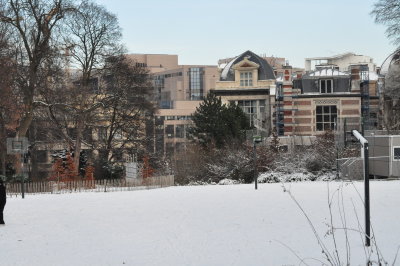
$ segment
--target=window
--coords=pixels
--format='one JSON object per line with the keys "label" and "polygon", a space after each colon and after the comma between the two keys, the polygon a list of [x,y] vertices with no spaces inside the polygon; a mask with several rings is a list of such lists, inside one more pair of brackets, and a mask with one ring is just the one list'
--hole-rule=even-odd
{"label": "window", "polygon": [[138,63],[137,61],[136,66],[137,67],[147,67],[147,64],[145,63]]}
{"label": "window", "polygon": [[190,96],[190,100],[202,100],[203,98],[203,68],[190,68],[188,72],[189,76],[189,82]]}
{"label": "window", "polygon": [[190,131],[191,126],[189,125],[185,125],[185,137],[188,139],[190,139],[191,136]]}
{"label": "window", "polygon": [[254,120],[257,113],[257,101],[255,100],[245,100],[241,101],[238,101],[238,106],[242,108],[243,112],[245,113],[249,120],[250,124],[250,126],[254,126]]}
{"label": "window", "polygon": [[333,80],[329,79],[324,79],[320,80],[320,93],[333,93]]}
{"label": "window", "polygon": [[247,116],[249,120],[250,124],[251,127],[255,126],[258,127],[265,128],[265,121],[266,101],[264,100],[240,100],[238,101],[230,101],[231,103],[235,103],[240,107]]}
{"label": "window", "polygon": [[253,86],[252,77],[252,72],[241,72],[240,75],[240,86]]}
{"label": "window", "polygon": [[184,125],[176,125],[176,138],[184,138]]}
{"label": "window", "polygon": [[393,159],[396,160],[400,160],[400,147],[394,147],[393,150]]}
{"label": "window", "polygon": [[166,133],[168,138],[174,138],[174,125],[167,125],[165,128],[165,133]]}
{"label": "window", "polygon": [[116,131],[115,129],[114,135],[114,139],[117,140],[121,140],[123,138],[123,134],[122,129],[117,129]]}
{"label": "window", "polygon": [[316,109],[316,130],[318,131],[322,131],[333,130],[337,116],[337,107],[334,105],[330,106],[317,106]]}

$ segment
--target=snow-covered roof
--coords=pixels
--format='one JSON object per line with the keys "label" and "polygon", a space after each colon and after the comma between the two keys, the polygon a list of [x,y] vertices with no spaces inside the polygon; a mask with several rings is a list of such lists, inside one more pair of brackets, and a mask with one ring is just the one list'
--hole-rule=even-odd
{"label": "snow-covered roof", "polygon": [[379,75],[375,72],[371,71],[369,73],[369,80],[372,80],[377,81],[379,79]]}
{"label": "snow-covered roof", "polygon": [[400,53],[400,49],[398,49],[386,58],[381,67],[381,71],[379,72],[383,75],[386,75],[388,71],[390,65],[394,57]]}
{"label": "snow-covered roof", "polygon": [[231,67],[235,61],[238,57],[236,57],[233,59],[226,65],[221,74],[221,78],[224,79],[226,79],[230,69],[231,69]]}
{"label": "snow-covered roof", "polygon": [[219,63],[218,68],[223,69],[225,68],[227,64],[225,63],[221,63],[223,64],[220,64]]}
{"label": "snow-covered roof", "polygon": [[309,76],[313,77],[320,76],[348,76],[348,74],[334,69],[328,68],[325,69],[317,70],[313,72],[309,73]]}
{"label": "snow-covered roof", "polygon": [[341,58],[346,56],[355,55],[353,52],[348,52],[346,53],[340,54],[332,56],[324,57],[317,57],[309,58],[305,58],[305,60],[325,60]]}
{"label": "snow-covered roof", "polygon": [[248,51],[245,52],[229,61],[229,62],[222,71],[220,78],[221,81],[234,81],[235,79],[233,68],[234,65],[238,63],[247,58],[250,61],[258,65],[258,80],[264,80],[275,79],[275,76],[272,68],[267,61],[259,56],[248,50]]}

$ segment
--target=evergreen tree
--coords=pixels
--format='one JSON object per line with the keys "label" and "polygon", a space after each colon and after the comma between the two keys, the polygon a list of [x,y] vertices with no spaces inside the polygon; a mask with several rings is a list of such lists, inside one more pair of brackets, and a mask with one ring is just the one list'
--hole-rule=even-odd
{"label": "evergreen tree", "polygon": [[249,129],[249,123],[246,116],[240,107],[232,103],[228,105],[222,104],[221,98],[210,92],[205,99],[196,110],[193,116],[194,125],[190,130],[192,137],[197,141],[204,146],[214,143],[219,148],[223,147],[227,142],[236,141],[243,142],[245,138],[244,130]]}

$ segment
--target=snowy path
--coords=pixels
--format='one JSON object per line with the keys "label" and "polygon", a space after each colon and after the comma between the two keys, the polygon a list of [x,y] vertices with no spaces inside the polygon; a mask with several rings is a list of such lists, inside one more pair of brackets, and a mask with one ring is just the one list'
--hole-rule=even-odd
{"label": "snowy path", "polygon": [[[28,195],[26,199],[16,198],[8,199],[5,211],[6,227],[0,227],[0,265],[4,266],[15,265],[19,266],[90,265],[299,265],[299,260],[282,243],[290,247],[301,257],[321,258],[321,252],[306,220],[287,193],[284,193],[280,184],[261,184],[258,191],[254,191],[253,185],[180,187],[143,191],[49,195]],[[400,241],[400,213],[398,209],[400,205],[400,181],[383,182],[371,182],[371,211],[372,223],[378,239],[379,246],[388,261],[392,261]],[[310,216],[319,233],[323,236],[327,230],[325,223],[329,215],[327,204],[327,183],[322,182],[288,183],[293,194]],[[363,208],[353,186],[349,185],[344,187],[347,219],[350,226],[357,226],[351,199],[355,202],[363,226]],[[352,265],[364,265],[365,259],[359,234],[351,233],[352,248],[351,253]],[[356,183],[357,190],[362,191],[362,183]],[[341,183],[331,183],[331,191]],[[309,265],[320,265],[309,260]],[[335,217],[340,217],[335,209]]]}

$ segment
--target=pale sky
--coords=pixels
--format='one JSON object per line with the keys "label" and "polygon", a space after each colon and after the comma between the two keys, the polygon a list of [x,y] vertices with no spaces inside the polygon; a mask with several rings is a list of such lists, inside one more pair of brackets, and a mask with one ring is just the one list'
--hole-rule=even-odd
{"label": "pale sky", "polygon": [[130,53],[167,54],[178,54],[180,64],[197,64],[216,65],[218,59],[236,56],[248,50],[269,56],[284,57],[295,67],[304,67],[304,58],[328,56],[349,52],[373,57],[375,63],[380,66],[384,60],[395,48],[385,36],[385,27],[374,23],[373,18],[370,14],[374,0],[228,0],[139,0],[95,0],[117,16],[123,32],[123,41]]}

